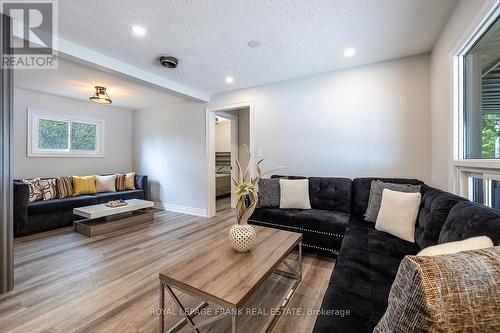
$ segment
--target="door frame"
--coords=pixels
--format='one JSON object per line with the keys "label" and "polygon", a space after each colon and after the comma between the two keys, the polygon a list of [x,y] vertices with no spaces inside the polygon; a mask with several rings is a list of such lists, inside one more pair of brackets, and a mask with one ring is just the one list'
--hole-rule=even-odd
{"label": "door frame", "polygon": [[239,117],[222,111],[220,112],[215,112],[215,115],[230,120],[230,139],[231,167],[231,208],[235,208],[237,200],[236,201],[236,196],[234,192],[234,185],[232,179],[236,179],[237,175],[237,165],[236,161],[238,157],[239,151],[239,146],[238,127]]}
{"label": "door frame", "polygon": [[[208,107],[206,109],[206,169],[207,191],[207,196],[206,211],[207,217],[212,217],[216,215],[216,210],[215,173],[215,117],[217,113],[222,113],[225,111],[230,111],[245,108],[249,109],[250,127],[249,131],[250,135],[250,145],[249,149],[251,153],[250,164],[250,176],[255,177],[255,160],[256,156],[254,124],[255,124],[255,106],[253,101],[244,101],[244,102]],[[232,169],[236,172],[237,168],[235,167]]]}

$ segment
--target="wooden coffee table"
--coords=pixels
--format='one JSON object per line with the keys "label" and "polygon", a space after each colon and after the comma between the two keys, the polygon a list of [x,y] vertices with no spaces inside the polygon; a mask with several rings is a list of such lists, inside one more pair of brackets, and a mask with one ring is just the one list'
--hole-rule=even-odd
{"label": "wooden coffee table", "polygon": [[73,213],[85,218],[74,222],[74,231],[75,231],[90,237],[114,231],[131,226],[143,223],[148,223],[154,221],[154,213],[158,210],[152,209],[155,202],[138,199],[131,199],[126,201],[128,205],[116,207],[109,207],[104,204],[100,204],[76,208],[73,209]]}
{"label": "wooden coffee table", "polygon": [[[159,273],[160,284],[159,297],[160,316],[159,323],[159,332],[164,333],[165,295],[165,289],[179,308],[184,317],[166,332],[175,332],[188,323],[194,332],[200,332],[201,328],[208,324],[229,316],[232,317],[232,333],[237,332],[236,319],[239,311],[252,294],[256,291],[271,274],[276,273],[291,278],[294,282],[267,328],[269,332],[273,327],[295,291],[302,278],[302,234],[264,227],[254,226],[257,232],[257,240],[255,246],[248,253],[238,253],[232,249],[226,237],[221,237],[221,241],[214,243],[209,247],[195,252],[190,256],[165,269]],[[206,307],[210,303],[228,310],[195,324],[193,319],[202,308]],[[202,299],[202,303],[188,312],[175,293],[173,288]],[[298,247],[298,270],[286,261],[287,257],[295,247]],[[276,269],[282,262],[288,271]],[[223,230],[224,234],[229,231]]]}

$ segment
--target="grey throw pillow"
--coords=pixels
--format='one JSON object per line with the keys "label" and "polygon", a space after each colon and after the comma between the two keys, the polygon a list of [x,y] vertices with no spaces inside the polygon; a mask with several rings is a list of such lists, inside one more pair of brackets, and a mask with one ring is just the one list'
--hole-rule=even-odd
{"label": "grey throw pillow", "polygon": [[400,192],[413,193],[420,192],[420,185],[401,184],[391,183],[385,183],[378,180],[374,180],[371,184],[368,206],[365,215],[365,220],[369,222],[376,222],[378,214],[380,209],[382,198],[382,193],[384,189],[387,189]]}
{"label": "grey throw pillow", "polygon": [[272,178],[270,179],[261,179],[258,184],[258,189],[259,199],[257,207],[264,208],[278,208],[280,205],[280,189],[279,178]]}

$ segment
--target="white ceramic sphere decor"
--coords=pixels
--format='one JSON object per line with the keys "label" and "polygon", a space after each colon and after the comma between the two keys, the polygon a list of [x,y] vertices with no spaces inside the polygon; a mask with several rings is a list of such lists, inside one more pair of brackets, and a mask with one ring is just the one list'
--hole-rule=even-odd
{"label": "white ceramic sphere decor", "polygon": [[245,224],[241,225],[237,224],[231,227],[229,231],[229,239],[234,250],[241,253],[249,251],[252,248],[256,241],[256,231],[251,225]]}

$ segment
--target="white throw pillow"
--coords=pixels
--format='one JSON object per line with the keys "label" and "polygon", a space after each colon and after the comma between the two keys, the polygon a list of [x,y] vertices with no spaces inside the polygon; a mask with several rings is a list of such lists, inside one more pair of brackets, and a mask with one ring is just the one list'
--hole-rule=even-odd
{"label": "white throw pillow", "polygon": [[376,222],[375,227],[377,230],[389,233],[401,239],[414,243],[416,238],[414,237],[416,220],[418,215],[421,198],[421,193],[406,193],[384,189],[382,196],[381,207]]}
{"label": "white throw pillow", "polygon": [[492,240],[486,236],[478,236],[459,241],[450,242],[427,247],[420,251],[416,256],[433,256],[446,254],[450,254],[459,252],[471,250],[475,250],[494,247]]}
{"label": "white throw pillow", "polygon": [[97,175],[95,176],[96,186],[96,191],[99,192],[116,192],[116,175],[101,176]]}
{"label": "white throw pillow", "polygon": [[279,180],[280,186],[280,208],[311,209],[309,195],[309,183],[308,179],[293,180],[281,179]]}

